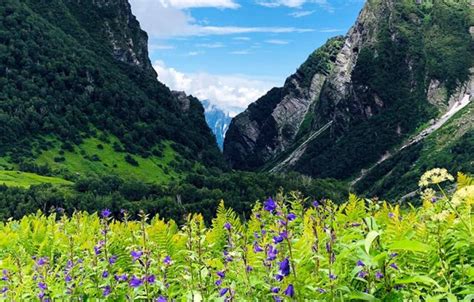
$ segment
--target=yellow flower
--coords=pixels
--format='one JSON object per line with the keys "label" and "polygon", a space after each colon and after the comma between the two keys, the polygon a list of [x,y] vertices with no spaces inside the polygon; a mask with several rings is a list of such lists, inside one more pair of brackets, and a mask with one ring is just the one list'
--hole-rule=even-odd
{"label": "yellow flower", "polygon": [[460,205],[464,203],[468,205],[474,204],[474,185],[469,185],[471,186],[467,186],[460,189],[454,194],[451,202],[454,207],[460,206]]}
{"label": "yellow flower", "polygon": [[449,174],[447,170],[443,168],[435,168],[424,173],[421,178],[419,182],[419,186],[421,187],[425,187],[430,185],[431,184],[437,184],[441,183],[445,181],[453,181],[454,177],[453,176]]}

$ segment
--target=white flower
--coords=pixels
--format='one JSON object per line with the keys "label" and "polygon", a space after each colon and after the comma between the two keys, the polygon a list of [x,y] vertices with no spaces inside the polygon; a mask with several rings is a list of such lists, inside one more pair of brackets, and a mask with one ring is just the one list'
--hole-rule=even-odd
{"label": "white flower", "polygon": [[445,181],[453,181],[454,177],[453,176],[449,174],[447,170],[443,168],[436,168],[431,170],[424,173],[421,178],[419,182],[419,186],[421,187],[425,187],[430,185],[431,184],[437,184],[441,183]]}
{"label": "white flower", "polygon": [[434,221],[438,221],[443,222],[441,221],[447,220],[445,219],[449,216],[450,212],[447,210],[443,210],[443,211],[439,213],[432,216],[432,220]]}
{"label": "white flower", "polygon": [[454,207],[457,207],[464,203],[469,204],[474,203],[474,185],[469,185],[471,186],[464,187],[458,190],[454,195],[451,202]]}

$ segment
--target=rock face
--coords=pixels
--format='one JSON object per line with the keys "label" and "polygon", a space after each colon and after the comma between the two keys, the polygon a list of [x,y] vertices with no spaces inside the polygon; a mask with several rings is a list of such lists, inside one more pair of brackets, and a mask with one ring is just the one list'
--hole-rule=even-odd
{"label": "rock face", "polygon": [[[443,2],[382,0],[378,1],[367,1],[356,22],[345,37],[332,40],[315,52],[330,54],[319,58],[319,62],[325,62],[327,68],[307,69],[316,62],[311,56],[285,83],[284,88],[274,88],[233,119],[225,141],[224,155],[234,168],[281,172],[293,170],[316,177],[352,178],[365,168],[377,162],[392,149],[413,135],[424,125],[447,111],[455,101],[463,98],[469,89],[469,68],[473,66],[472,8],[467,1],[449,4]],[[450,20],[459,20],[456,26]]]}
{"label": "rock face", "polygon": [[225,140],[224,149],[225,156],[231,163],[233,167],[241,169],[251,169],[262,165],[280,153],[284,151],[295,142],[302,127],[309,126],[304,124],[305,116],[318,99],[327,76],[335,62],[336,56],[342,45],[343,39],[339,37],[330,40],[321,48],[313,53],[304,64],[300,66],[296,73],[289,77],[282,88],[274,88],[256,102],[250,105],[248,109],[233,119]]}

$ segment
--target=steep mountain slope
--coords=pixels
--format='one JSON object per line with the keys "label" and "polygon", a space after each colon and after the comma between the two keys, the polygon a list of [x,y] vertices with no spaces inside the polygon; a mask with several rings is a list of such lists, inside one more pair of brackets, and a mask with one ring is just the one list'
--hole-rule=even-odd
{"label": "steep mountain slope", "polygon": [[203,100],[202,103],[204,107],[206,121],[211,130],[214,134],[216,138],[218,145],[222,151],[225,136],[230,124],[232,119],[229,114],[225,112],[216,106],[212,104],[207,100]]}
{"label": "steep mountain slope", "polygon": [[[341,179],[361,178],[356,182],[363,182],[366,175],[360,171],[372,167],[389,153],[396,153],[403,143],[427,127],[431,120],[441,115],[472,91],[469,68],[473,66],[474,46],[470,32],[474,20],[472,6],[469,1],[456,1],[374,0],[367,2],[355,24],[344,39],[330,70],[323,80],[322,87],[316,95],[299,102],[311,104],[303,107],[287,107],[286,116],[304,116],[303,119],[289,120],[290,126],[278,118],[277,108],[285,104],[285,97],[276,92],[280,89],[274,89],[265,97],[253,104],[243,113],[233,120],[225,142],[224,153],[235,169],[271,170],[275,172],[294,170],[316,177],[333,177]],[[468,134],[474,126],[467,121],[463,131],[446,138],[450,142],[445,145],[471,145]],[[409,189],[397,185],[398,179],[394,178],[385,187],[390,186],[405,191]],[[360,191],[374,192],[366,181],[364,186],[356,186]],[[415,161],[423,158],[408,150],[402,150]],[[473,155],[468,149],[459,151],[463,160]],[[450,165],[449,156],[444,156],[444,160],[436,161],[437,165]],[[273,95],[265,110],[258,110],[269,95]],[[283,128],[293,129],[289,139],[285,139]],[[425,163],[424,168],[430,168],[436,162]],[[471,164],[465,172],[474,172]],[[298,93],[299,89],[291,89],[289,93]],[[434,149],[428,148],[424,153],[429,154]],[[379,172],[378,177],[384,176]]]}
{"label": "steep mountain slope", "polygon": [[168,88],[156,80],[156,74],[148,58],[146,33],[141,30],[138,22],[132,14],[128,0],[97,0],[91,1],[69,0],[4,0],[0,6],[0,165],[7,167],[72,177],[77,173],[102,172],[123,174],[153,181],[164,180],[191,168],[196,162],[205,166],[223,167],[223,161],[212,134],[205,122],[203,109],[199,101],[192,99],[185,109]]}

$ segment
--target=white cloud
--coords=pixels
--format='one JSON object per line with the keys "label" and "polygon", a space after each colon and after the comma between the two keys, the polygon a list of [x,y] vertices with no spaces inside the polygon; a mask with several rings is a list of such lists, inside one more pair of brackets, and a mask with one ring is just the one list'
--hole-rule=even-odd
{"label": "white cloud", "polygon": [[204,54],[206,52],[200,51],[191,51],[186,54],[189,56],[196,56]]}
{"label": "white cloud", "polygon": [[235,55],[247,55],[251,53],[249,50],[238,50],[230,52],[230,54]]}
{"label": "white cloud", "polygon": [[316,11],[314,10],[309,11],[307,10],[299,10],[301,11],[296,11],[289,14],[289,16],[291,16],[295,18],[299,18],[311,15]]}
{"label": "white cloud", "polygon": [[196,44],[196,47],[211,48],[222,48],[226,46],[223,43],[219,42],[214,42],[212,43],[204,43]]}
{"label": "white cloud", "polygon": [[257,0],[256,3],[263,6],[268,7],[278,7],[283,6],[293,8],[300,8],[304,5],[310,3],[317,4],[323,8],[329,11],[333,10],[332,6],[328,3],[328,0]]}
{"label": "white cloud", "polygon": [[156,44],[154,43],[149,45],[149,49],[150,51],[159,50],[168,50],[175,49],[175,46],[166,44]]}
{"label": "white cloud", "polygon": [[341,32],[345,31],[343,29],[331,28],[326,28],[328,29],[324,29],[318,30],[318,32],[325,33],[330,33]]}
{"label": "white cloud", "polygon": [[248,41],[252,40],[248,37],[243,37],[244,36],[240,37],[234,37],[233,40],[242,41]]}
{"label": "white cloud", "polygon": [[289,44],[289,41],[274,39],[269,39],[271,40],[267,40],[264,42],[271,44],[280,45],[284,45]]}
{"label": "white cloud", "polygon": [[[234,9],[240,7],[237,3],[232,0],[158,0],[165,6],[170,6],[178,8],[199,8],[206,7],[227,8]],[[148,0],[151,2],[152,0]]]}
{"label": "white cloud", "polygon": [[315,30],[311,29],[290,27],[248,27],[226,26],[210,26],[198,24],[194,18],[187,12],[170,4],[170,0],[161,0],[157,1],[145,0],[131,0],[132,10],[140,22],[142,28],[148,32],[151,36],[158,37],[195,36],[218,35],[247,34],[245,33],[277,33],[310,32]]}
{"label": "white cloud", "polygon": [[255,101],[273,87],[278,85],[274,79],[266,79],[244,75],[225,75],[211,74],[203,72],[199,73],[184,73],[167,66],[161,61],[155,61],[154,66],[158,74],[158,79],[174,90],[183,91],[196,97],[202,100],[208,99],[214,104],[227,111],[232,115],[235,115],[243,110],[251,103]]}

